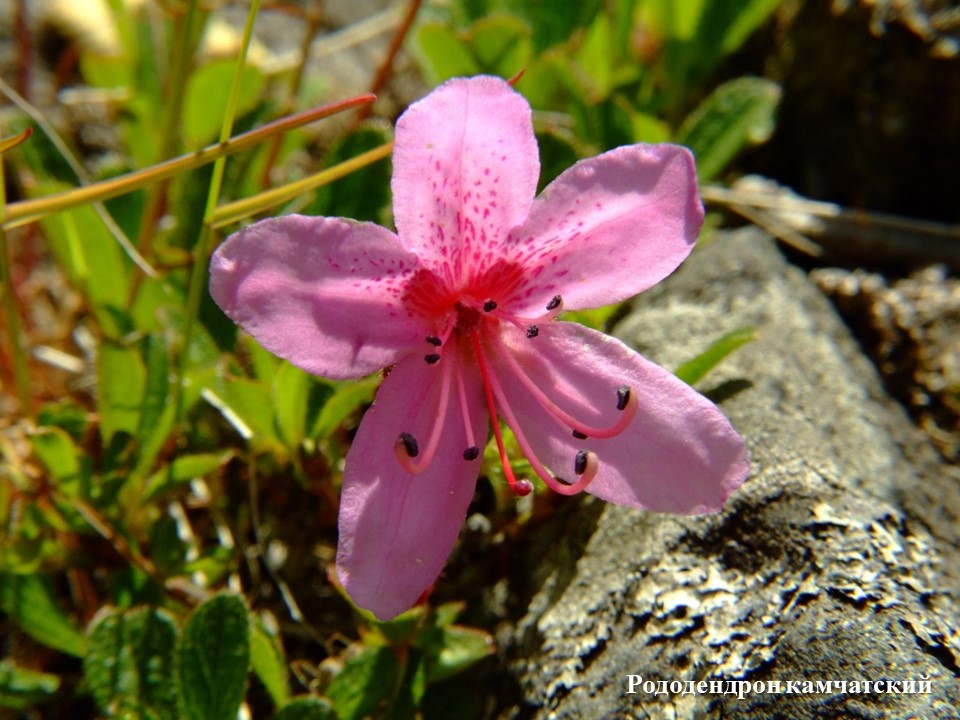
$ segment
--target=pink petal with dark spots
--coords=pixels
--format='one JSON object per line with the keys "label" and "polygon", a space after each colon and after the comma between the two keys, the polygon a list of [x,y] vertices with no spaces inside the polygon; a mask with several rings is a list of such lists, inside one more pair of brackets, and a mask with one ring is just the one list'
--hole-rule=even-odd
{"label": "pink petal with dark spots", "polygon": [[361,377],[389,365],[422,344],[424,330],[421,320],[411,315],[401,304],[403,283],[418,267],[418,258],[402,247],[394,234],[379,226],[340,219],[292,215],[257,222],[232,236],[217,248],[211,260],[210,293],[223,311],[268,350],[313,374],[336,379]]}
{"label": "pink petal with dark spots", "polygon": [[599,459],[599,472],[586,491],[612,503],[657,511],[690,514],[718,512],[730,494],[743,483],[750,469],[746,446],[721,411],[711,402],[671,374],[638,354],[616,339],[573,323],[559,322],[546,324],[532,341],[515,328],[504,332],[504,341],[530,378],[569,414],[595,426],[612,425],[617,419],[617,388],[626,384],[639,398],[639,410],[626,430],[610,439],[577,439],[540,406],[503,358],[494,358],[496,371],[528,440],[541,460],[561,477],[572,478],[572,461],[579,449],[592,450]]}
{"label": "pink petal with dark spots", "polygon": [[[437,417],[442,363],[458,361],[452,353],[434,365],[427,365],[419,355],[402,361],[383,382],[372,408],[366,412],[346,460],[340,507],[337,574],[345,589],[359,606],[368,609],[381,619],[388,619],[410,608],[439,575],[460,531],[477,481],[480,459],[465,460],[463,454],[468,445],[463,417],[457,397],[451,397],[445,413]],[[431,464],[417,476],[405,472],[394,454],[394,440],[403,432],[409,433],[419,440],[422,451],[435,421],[443,422],[444,432]],[[487,417],[482,400],[482,393],[475,374],[465,377],[473,434],[483,444],[487,434]]]}
{"label": "pink petal with dark spots", "polygon": [[512,300],[511,309],[541,308],[556,294],[562,295],[566,309],[591,308],[622,301],[646,289],[670,274],[689,253],[697,238],[704,214],[698,197],[693,157],[685,147],[664,144],[624,146],[578,163],[557,177],[538,197],[525,224],[513,231],[504,254],[523,263],[531,280],[527,288],[533,292],[518,293]]}
{"label": "pink petal with dark spots", "polygon": [[448,266],[458,279],[464,279],[473,269],[496,261],[508,230],[524,221],[534,197],[539,173],[539,157],[528,103],[503,80],[491,77],[450,80],[422,100],[410,106],[397,122],[392,185],[395,221],[403,243],[429,265]]}

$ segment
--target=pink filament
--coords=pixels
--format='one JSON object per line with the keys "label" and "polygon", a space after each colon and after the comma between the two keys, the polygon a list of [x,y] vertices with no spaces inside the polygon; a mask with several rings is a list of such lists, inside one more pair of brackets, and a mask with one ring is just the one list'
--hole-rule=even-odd
{"label": "pink filament", "polygon": [[509,322],[519,329],[524,330],[530,326],[553,320],[562,313],[564,308],[562,298],[559,303],[553,308],[548,310],[542,315],[531,318],[514,315],[498,309],[493,311],[491,314],[498,318]]}
{"label": "pink filament", "polygon": [[533,488],[531,483],[524,479],[518,481],[515,477],[507,457],[502,435],[497,418],[497,410],[490,382],[490,377],[476,333],[471,333],[471,339],[473,343],[482,377],[485,395],[495,438],[497,444],[501,462],[508,484],[513,492],[520,497],[530,494]]}
{"label": "pink filament", "polygon": [[451,369],[450,365],[453,358],[451,357],[445,360],[441,360],[441,380],[440,395],[432,428],[426,445],[419,454],[417,458],[413,458],[408,455],[403,444],[397,444],[396,449],[396,456],[402,467],[410,474],[419,474],[428,468],[436,452],[441,436],[449,402],[451,379]]}
{"label": "pink filament", "polygon": [[463,376],[462,367],[458,364],[456,375],[457,387],[462,417],[464,425],[467,443],[467,447],[477,447],[474,434],[469,412],[469,408]]}
{"label": "pink filament", "polygon": [[497,404],[494,398],[499,402],[500,412],[513,431],[522,451],[533,469],[549,488],[560,494],[567,495],[577,494],[585,489],[595,477],[598,467],[596,460],[588,455],[587,469],[576,482],[569,484],[561,482],[550,474],[537,457],[522,431],[496,378],[490,373],[476,334],[472,332],[471,336],[480,369],[489,410],[501,460],[508,483],[516,493],[518,484],[509,465],[497,419]]}
{"label": "pink filament", "polygon": [[623,432],[632,420],[638,409],[638,402],[636,394],[631,388],[627,402],[617,421],[610,426],[603,428],[582,424],[550,400],[536,384],[525,373],[510,351],[498,337],[499,349],[518,379],[531,393],[544,410],[562,424],[591,438],[605,439],[613,437]]}

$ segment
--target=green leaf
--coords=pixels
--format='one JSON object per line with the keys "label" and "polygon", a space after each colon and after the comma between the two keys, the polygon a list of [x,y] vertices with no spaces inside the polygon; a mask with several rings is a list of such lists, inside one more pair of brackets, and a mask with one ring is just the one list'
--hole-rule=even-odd
{"label": "green leaf", "polygon": [[311,377],[308,373],[288,363],[282,363],[273,377],[273,392],[276,424],[279,437],[291,451],[296,452],[305,436],[307,407]]}
{"label": "green leaf", "polygon": [[147,336],[144,341],[145,374],[144,389],[137,434],[142,445],[148,442],[160,421],[167,404],[170,379],[170,365],[167,346],[163,333],[154,333]]}
{"label": "green leaf", "polygon": [[[222,124],[221,109],[226,106],[229,92],[236,69],[235,60],[221,60],[212,62],[194,71],[188,78],[185,95],[183,113],[184,136],[188,145],[197,149],[217,138]],[[261,98],[265,82],[262,72],[248,64],[243,70],[236,112],[238,117],[253,110]]]}
{"label": "green leaf", "polygon": [[611,53],[612,37],[612,30],[609,18],[603,14],[599,14],[591,25],[586,31],[583,41],[575,53],[575,59],[585,76],[590,79],[589,91],[590,96],[599,100],[607,97],[611,91],[614,71],[614,58]]}
{"label": "green leaf", "polygon": [[429,677],[431,682],[442,680],[463,671],[478,661],[491,654],[495,649],[492,636],[482,630],[453,625],[441,629],[441,638],[440,649],[435,661],[430,668]]}
{"label": "green leaf", "polygon": [[338,716],[328,701],[322,698],[314,696],[299,696],[288,703],[273,716],[273,720],[338,720]]}
{"label": "green leaf", "polygon": [[4,659],[0,661],[0,707],[21,710],[31,707],[48,699],[55,694],[59,687],[60,681],[59,676],[18,667],[8,660]]}
{"label": "green leaf", "polygon": [[736,155],[748,145],[765,142],[773,132],[776,112],[781,92],[777,84],[761,78],[744,77],[726,83],[717,88],[684,122],[677,137],[677,142],[688,145],[697,157],[698,176],[702,183],[717,176]]}
{"label": "green leaf", "polygon": [[[384,159],[360,169],[317,190],[315,202],[303,210],[304,214],[331,215],[375,222],[381,221],[383,210],[389,205],[390,164]],[[381,146],[388,141],[387,135],[378,127],[365,126],[353,131],[340,141],[325,158],[324,167],[331,167]]]}
{"label": "green leaf", "polygon": [[589,26],[602,8],[602,0],[580,0],[580,2],[557,2],[553,0],[501,0],[500,5],[505,9],[527,21],[533,30],[534,45],[537,53],[565,41],[579,29]]}
{"label": "green leaf", "polygon": [[99,346],[97,360],[98,393],[97,402],[104,448],[109,445],[115,434],[122,431],[132,436],[137,432],[140,424],[141,405],[146,381],[146,372],[141,356],[135,348],[107,341]]}
{"label": "green leaf", "polygon": [[33,575],[15,575],[0,572],[0,608],[26,633],[43,644],[72,656],[81,657],[85,653],[86,641],[83,635],[61,610],[55,599],[51,584],[45,576]]}
{"label": "green leaf", "polygon": [[374,627],[385,639],[387,643],[395,647],[403,647],[409,645],[418,629],[423,625],[426,612],[424,606],[416,606],[389,621],[374,621]]}
{"label": "green leaf", "polygon": [[479,73],[490,74],[509,79],[524,69],[531,60],[533,52],[531,28],[517,17],[506,14],[498,14],[479,19],[471,25],[468,35],[471,51],[474,57]]}
{"label": "green leaf", "polygon": [[436,627],[445,627],[451,625],[463,612],[465,608],[465,603],[461,601],[454,601],[445,603],[433,609],[433,622]]}
{"label": "green leaf", "polygon": [[50,474],[52,480],[59,486],[66,482],[76,480],[81,471],[81,467],[76,446],[68,434],[59,428],[51,427],[46,427],[29,434],[29,440],[35,454]]}
{"label": "green leaf", "polygon": [[733,3],[715,2],[710,4],[716,6],[715,10],[726,14],[722,32],[717,32],[718,28],[715,17],[708,17],[709,13],[705,14],[702,25],[701,37],[712,31],[719,39],[720,52],[725,55],[736,51],[745,41],[770,15],[784,0],[741,0],[741,2]]}
{"label": "green leaf", "polygon": [[208,453],[178,456],[171,463],[153,474],[148,481],[141,502],[146,503],[156,500],[161,494],[170,490],[180,484],[206,475],[222,466],[232,457],[232,453],[228,451],[218,454]]}
{"label": "green leaf", "polygon": [[57,427],[66,431],[75,442],[81,442],[88,428],[87,410],[81,406],[74,400],[69,397],[52,403],[45,404],[38,413],[37,425],[41,427]]}
{"label": "green leaf", "polygon": [[334,391],[323,406],[311,430],[311,437],[318,440],[327,437],[333,432],[354,412],[359,409],[362,405],[371,401],[379,382],[379,377],[371,377],[362,380],[337,383]]}
{"label": "green leaf", "polygon": [[258,617],[253,617],[251,624],[251,662],[253,670],[270,695],[276,707],[284,707],[290,700],[290,690],[287,671],[287,661],[279,638],[266,628],[262,620]]}
{"label": "green leaf", "polygon": [[[224,382],[216,388],[217,399],[224,407],[217,406],[242,435],[252,433],[251,440],[261,446],[277,446],[282,444],[277,434],[271,410],[273,403],[271,389],[266,383],[244,378],[236,378]],[[230,418],[224,409],[228,410],[242,425],[238,426],[235,420]],[[211,397],[206,395],[206,400],[211,401]]]}
{"label": "green leaf", "polygon": [[[45,237],[59,264],[69,278],[83,293],[91,306],[98,321],[109,337],[118,337],[128,329],[129,323],[122,310],[126,302],[132,264],[95,210],[88,205],[74,209],[51,214],[41,221]],[[70,187],[62,183],[47,183],[38,188],[40,195],[66,190]]]}
{"label": "green leaf", "polygon": [[109,717],[136,717],[160,720],[177,720],[178,716],[175,687],[171,681],[174,671],[174,661],[178,630],[175,620],[167,611],[158,608],[142,607],[125,612],[110,610],[101,614],[93,621],[88,636],[88,651],[84,661],[85,680],[102,711]]}
{"label": "green leaf", "polygon": [[678,367],[674,372],[678,378],[691,385],[695,384],[726,357],[740,346],[757,339],[756,329],[752,327],[743,327],[734,330],[722,336],[712,344],[702,353]]}
{"label": "green leaf", "polygon": [[538,132],[537,137],[541,158],[541,164],[540,177],[538,183],[538,192],[542,191],[551,182],[580,159],[580,155],[574,143],[574,139],[550,130]]}
{"label": "green leaf", "polygon": [[250,657],[250,626],[247,608],[240,596],[222,592],[205,601],[192,612],[185,625],[178,650],[177,685],[181,701],[182,716],[187,720],[235,720],[244,697]]}
{"label": "green leaf", "polygon": [[269,380],[276,372],[278,368],[283,361],[265,349],[249,335],[243,335],[240,339],[240,345],[243,351],[249,355],[249,360],[252,367],[254,377],[261,380]]}
{"label": "green leaf", "polygon": [[444,23],[424,23],[417,34],[418,49],[433,83],[438,84],[455,77],[475,75],[478,71],[477,64],[465,40],[460,37],[453,28]]}
{"label": "green leaf", "polygon": [[347,660],[342,670],[332,680],[326,694],[335,708],[339,720],[360,720],[373,713],[388,696],[394,685],[399,668],[396,655],[392,649],[382,646],[365,648],[357,655]]}

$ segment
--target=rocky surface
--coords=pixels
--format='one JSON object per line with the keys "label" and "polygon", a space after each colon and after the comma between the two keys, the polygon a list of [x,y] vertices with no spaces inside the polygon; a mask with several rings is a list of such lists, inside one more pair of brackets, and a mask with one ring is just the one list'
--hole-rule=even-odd
{"label": "rocky surface", "polygon": [[950,0],[785,0],[772,24],[751,40],[750,48],[741,57],[743,68],[733,62],[733,73],[763,67],[763,74],[783,85],[783,100],[773,138],[746,164],[749,170],[771,177],[808,197],[829,200],[845,206],[955,223],[960,221],[960,206],[956,203],[955,170],[960,152],[960,8]]}
{"label": "rocky surface", "polygon": [[892,279],[860,269],[850,271],[837,268],[815,269],[811,274],[813,281],[831,298],[879,369],[888,390],[909,409],[917,424],[924,429],[942,454],[953,463],[960,463],[960,279],[948,276],[944,266],[931,266],[906,278]]}
{"label": "rocky surface", "polygon": [[[565,512],[550,537],[541,536],[528,550],[529,571],[515,587],[522,618],[502,629],[500,640],[515,695],[503,698],[499,718],[638,718],[956,718],[960,712],[960,636],[954,602],[960,586],[960,494],[957,483],[918,438],[906,414],[886,397],[876,374],[817,287],[783,260],[769,239],[754,230],[716,236],[663,285],[642,296],[635,313],[618,326],[618,333],[665,367],[675,367],[722,332],[746,325],[756,326],[760,339],[738,351],[705,379],[704,391],[717,400],[749,442],[753,473],[720,515],[682,519],[613,507],[587,499]],[[628,674],[654,681],[720,680],[819,681],[930,680],[932,692],[908,694],[829,691],[811,694],[675,695],[626,694]]]}

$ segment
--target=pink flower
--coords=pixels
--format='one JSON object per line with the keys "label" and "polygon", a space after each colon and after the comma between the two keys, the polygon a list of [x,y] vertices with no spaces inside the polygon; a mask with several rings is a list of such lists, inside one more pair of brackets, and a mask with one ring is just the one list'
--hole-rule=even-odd
{"label": "pink flower", "polygon": [[[692,249],[702,221],[693,160],[687,149],[670,145],[624,146],[574,165],[535,198],[539,164],[529,104],[504,81],[490,77],[451,80],[408,109],[397,123],[392,187],[397,235],[376,225],[337,218],[289,216],[259,221],[227,239],[212,257],[210,290],[221,309],[269,350],[314,374],[337,379],[354,378],[391,367],[346,457],[339,521],[338,576],[357,604],[386,619],[408,609],[437,578],[455,542],[473,494],[491,418],[498,416],[512,429],[526,459],[547,486],[566,495],[584,490],[615,504],[685,514],[716,512],[748,475],[745,443],[713,403],[615,338],[556,318],[563,309],[591,308],[628,299],[670,274]],[[517,495],[530,493],[531,483],[512,474],[497,421],[491,423],[507,479]]]}

